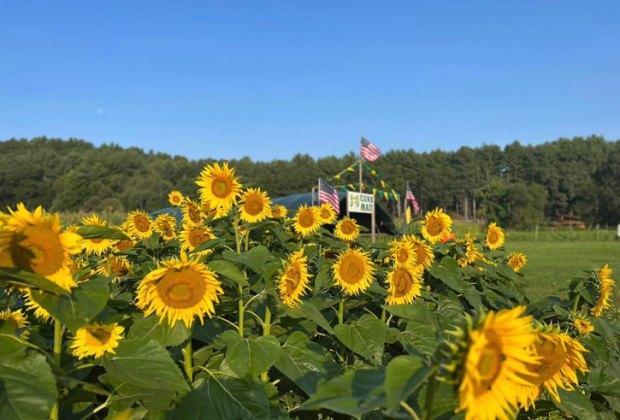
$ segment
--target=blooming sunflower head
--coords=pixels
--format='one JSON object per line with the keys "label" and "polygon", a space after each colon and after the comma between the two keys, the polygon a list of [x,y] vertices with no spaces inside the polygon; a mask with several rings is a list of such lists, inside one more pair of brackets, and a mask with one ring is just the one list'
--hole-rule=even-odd
{"label": "blooming sunflower head", "polygon": [[579,334],[583,335],[587,335],[590,333],[594,331],[594,327],[588,319],[581,317],[576,317],[573,321],[573,326],[577,331]]}
{"label": "blooming sunflower head", "polygon": [[413,302],[413,300],[421,295],[423,267],[411,265],[396,265],[387,275],[386,280],[388,284],[388,295],[386,298],[387,305],[404,304],[408,304]]}
{"label": "blooming sunflower head", "polygon": [[126,221],[126,227],[128,232],[131,237],[139,239],[147,239],[152,235],[153,231],[153,223],[150,217],[143,211],[138,210],[134,210],[128,214]]}
{"label": "blooming sunflower head", "polygon": [[421,265],[425,268],[429,268],[435,260],[435,256],[431,247],[424,240],[419,240],[412,235],[407,235],[403,237],[403,241],[409,242],[411,245],[414,251],[416,259],[418,265]]}
{"label": "blooming sunflower head", "polygon": [[276,218],[284,218],[287,216],[288,210],[285,206],[281,205],[273,205],[271,209],[271,217]]}
{"label": "blooming sunflower head", "polygon": [[102,356],[106,353],[114,353],[115,348],[118,347],[119,342],[123,337],[124,328],[116,323],[106,324],[101,324],[94,322],[85,325],[77,330],[71,346],[73,355],[81,359],[92,356],[98,358]]}
{"label": "blooming sunflower head", "polygon": [[519,273],[522,268],[527,264],[527,258],[525,254],[519,253],[513,253],[509,258],[507,262],[508,265],[512,268],[514,272]]}
{"label": "blooming sunflower head", "polygon": [[442,209],[436,209],[425,214],[425,219],[422,223],[422,234],[425,239],[434,244],[446,235],[451,234],[452,220]]}
{"label": "blooming sunflower head", "polygon": [[199,318],[202,324],[205,314],[211,317],[215,312],[214,304],[219,302],[219,295],[224,294],[215,272],[211,271],[208,267],[197,260],[189,260],[181,253],[181,261],[164,261],[161,267],[152,271],[144,277],[137,289],[136,305],[148,316],[154,313],[158,316],[161,322],[167,321],[170,326],[174,326],[177,321],[182,321],[188,328],[192,325],[195,315]]}
{"label": "blooming sunflower head", "polygon": [[120,282],[124,277],[132,272],[132,268],[129,262],[125,256],[110,255],[101,261],[100,266],[97,268],[96,272],[106,277],[110,276],[114,274],[113,282]]}
{"label": "blooming sunflower head", "polygon": [[155,220],[154,225],[155,230],[159,233],[164,240],[170,240],[176,238],[177,235],[176,230],[177,225],[175,217],[169,214],[164,213],[157,216]]}
{"label": "blooming sunflower head", "polygon": [[320,214],[318,207],[313,206],[309,207],[303,204],[297,211],[295,217],[295,221],[294,228],[297,233],[301,234],[302,237],[310,236],[311,235],[318,231],[321,225]]}
{"label": "blooming sunflower head", "polygon": [[41,275],[68,291],[77,285],[73,279],[71,267],[72,263],[71,256],[81,252],[82,239],[78,234],[67,232],[62,232],[58,214],[47,214],[40,206],[32,213],[27,210],[23,203],[19,203],[15,211],[10,210],[10,215],[0,235],[0,261],[3,266],[14,267]]}
{"label": "blooming sunflower head", "polygon": [[[105,252],[113,247],[115,241],[110,239],[96,239],[98,238],[90,239],[84,238],[82,244],[86,253],[89,255],[95,254],[96,255],[101,255]],[[107,222],[100,219],[96,214],[91,216],[82,218],[82,225],[87,226],[107,226]]]}
{"label": "blooming sunflower head", "polygon": [[228,167],[228,163],[226,162],[221,166],[217,163],[205,167],[200,174],[196,182],[197,185],[201,187],[199,190],[202,200],[209,201],[213,206],[222,208],[228,211],[236,202],[237,198],[241,191],[241,185],[235,177],[235,170]]}
{"label": "blooming sunflower head", "polygon": [[179,191],[175,190],[170,192],[168,196],[168,200],[171,206],[176,207],[180,206],[183,202],[184,201],[184,197],[182,193]]}
{"label": "blooming sunflower head", "polygon": [[505,236],[503,230],[498,226],[494,223],[491,223],[488,228],[486,238],[485,244],[489,249],[494,250],[500,248],[504,245],[505,241]]}
{"label": "blooming sunflower head", "polygon": [[187,197],[182,204],[181,209],[183,216],[183,223],[197,226],[202,225],[203,221],[207,216],[202,212],[199,204],[192,200]]}
{"label": "blooming sunflower head", "polygon": [[265,219],[271,215],[271,201],[265,192],[260,190],[260,188],[255,189],[253,188],[248,188],[241,198],[239,209],[241,221],[250,222],[259,222]]}
{"label": "blooming sunflower head", "polygon": [[14,328],[16,332],[17,336],[20,336],[27,339],[28,333],[27,328],[30,323],[27,319],[26,315],[20,310],[12,311],[8,309],[0,312],[0,321],[9,322]]}
{"label": "blooming sunflower head", "polygon": [[615,283],[611,277],[612,271],[606,264],[605,266],[596,271],[598,282],[598,297],[594,307],[592,308],[590,312],[593,316],[600,317],[605,309],[610,308],[613,294],[613,290]]}
{"label": "blooming sunflower head", "polygon": [[337,215],[335,210],[331,204],[327,203],[323,203],[319,208],[320,212],[321,223],[324,224],[333,224],[336,220],[338,215]]}
{"label": "blooming sunflower head", "polygon": [[375,268],[368,254],[362,250],[354,249],[348,249],[340,254],[333,266],[333,276],[336,284],[340,286],[345,294],[350,295],[356,295],[367,290],[370,286],[373,280]]}
{"label": "blooming sunflower head", "polygon": [[334,235],[339,239],[346,242],[352,242],[356,240],[359,236],[360,232],[359,227],[354,219],[347,217],[345,217],[336,224],[334,231]]}
{"label": "blooming sunflower head", "polygon": [[279,280],[278,288],[281,299],[287,305],[291,307],[296,307],[301,303],[300,296],[304,295],[309,288],[309,278],[307,266],[307,257],[303,255],[305,250],[302,250],[292,253],[286,262]]}
{"label": "blooming sunflower head", "polygon": [[[181,250],[191,252],[204,243],[215,238],[210,227],[206,226],[197,226],[186,224],[180,234]],[[208,255],[213,251],[210,249],[209,249],[195,253],[199,256],[206,256]]]}
{"label": "blooming sunflower head", "polygon": [[413,245],[410,241],[404,240],[398,241],[393,241],[390,246],[390,254],[393,258],[396,265],[402,266],[403,265],[408,266],[417,264],[417,260],[416,253],[414,249]]}

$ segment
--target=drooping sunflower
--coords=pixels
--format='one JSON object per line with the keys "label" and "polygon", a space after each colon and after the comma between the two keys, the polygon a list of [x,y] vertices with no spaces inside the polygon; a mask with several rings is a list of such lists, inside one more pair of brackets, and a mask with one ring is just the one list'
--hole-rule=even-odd
{"label": "drooping sunflower", "polygon": [[282,300],[285,304],[291,307],[296,307],[301,303],[300,296],[304,295],[309,288],[309,278],[307,266],[307,256],[304,256],[304,250],[302,250],[292,253],[286,262],[283,269],[278,286],[279,293]]}
{"label": "drooping sunflower", "polygon": [[201,208],[198,203],[188,198],[186,198],[182,204],[181,209],[183,216],[183,223],[198,226],[202,225],[204,220],[207,216],[201,210]]}
{"label": "drooping sunflower", "polygon": [[367,253],[361,250],[355,249],[348,249],[339,255],[332,268],[334,277],[336,284],[340,286],[345,294],[350,295],[356,295],[367,290],[370,286],[374,278],[375,267]]}
{"label": "drooping sunflower", "polygon": [[586,335],[594,331],[594,328],[591,323],[588,319],[578,317],[573,320],[573,325],[579,334],[584,335]]}
{"label": "drooping sunflower", "polygon": [[241,221],[250,222],[259,222],[265,219],[271,215],[271,199],[267,196],[266,192],[260,190],[260,188],[248,188],[241,198],[239,209]]}
{"label": "drooping sunflower", "polygon": [[128,214],[126,221],[126,227],[127,231],[131,237],[139,239],[147,239],[152,235],[153,231],[153,223],[151,219],[145,212],[138,210],[134,210]]}
{"label": "drooping sunflower", "polygon": [[172,260],[162,262],[163,267],[154,270],[145,276],[137,288],[136,306],[144,311],[145,317],[154,313],[160,318],[160,323],[167,321],[170,326],[174,326],[176,322],[180,320],[190,329],[196,315],[203,324],[204,315],[211,317],[215,312],[214,304],[219,302],[218,295],[224,294],[215,272],[211,271],[208,267],[197,260],[188,260],[185,254],[181,254],[181,260]]}
{"label": "drooping sunflower", "polygon": [[334,235],[339,239],[346,242],[352,242],[356,240],[359,236],[360,232],[359,227],[354,219],[347,217],[343,217],[336,225],[334,231]]}
{"label": "drooping sunflower", "polygon": [[313,206],[309,207],[303,204],[297,211],[295,216],[295,220],[294,229],[298,233],[303,237],[309,236],[313,234],[319,229],[321,225],[320,216],[320,212],[318,207]]}
{"label": "drooping sunflower", "polygon": [[24,289],[24,297],[25,305],[27,309],[33,311],[34,315],[42,321],[47,322],[52,319],[52,315],[46,310],[37,303],[32,297],[33,293],[40,293],[40,291],[29,289]]}
{"label": "drooping sunflower", "polygon": [[184,197],[182,193],[180,191],[174,190],[169,193],[168,198],[170,205],[176,207],[180,206],[183,202],[184,201]]}
{"label": "drooping sunflower", "polygon": [[273,205],[271,209],[271,217],[276,218],[284,218],[287,216],[288,210],[285,206],[281,205]]}
{"label": "drooping sunflower", "polygon": [[[86,253],[89,255],[95,254],[96,255],[101,255],[105,252],[113,247],[115,241],[110,239],[90,239],[84,238],[82,244]],[[100,219],[96,214],[89,217],[84,217],[81,221],[82,225],[87,226],[100,226],[104,227],[107,226],[107,222]]]}
{"label": "drooping sunflower", "polygon": [[525,266],[527,262],[527,258],[525,254],[519,253],[513,253],[509,258],[507,262],[508,265],[512,268],[514,272],[519,273],[521,269]]}
{"label": "drooping sunflower", "polygon": [[425,268],[429,268],[432,264],[434,262],[435,258],[432,248],[423,240],[419,240],[412,235],[407,235],[403,237],[403,241],[409,242],[412,246],[415,253],[417,264],[421,265]]}
{"label": "drooping sunflower", "polygon": [[94,322],[85,325],[77,330],[71,346],[72,354],[80,359],[91,356],[98,358],[103,356],[106,353],[115,353],[115,350],[123,336],[124,328],[116,323],[106,324],[101,324]]}
{"label": "drooping sunflower", "polygon": [[169,214],[163,213],[158,215],[154,223],[155,230],[159,233],[164,240],[168,241],[177,238],[176,226],[177,228],[176,218]]}
{"label": "drooping sunflower", "polygon": [[228,163],[226,162],[221,166],[217,163],[205,167],[196,181],[196,184],[201,187],[199,190],[202,200],[209,201],[214,207],[221,207],[225,210],[229,210],[236,202],[237,198],[241,191],[241,185],[235,177],[235,170],[228,167]]}
{"label": "drooping sunflower", "polygon": [[73,279],[72,272],[72,261],[71,256],[81,252],[81,244],[82,238],[77,234],[61,231],[60,219],[58,214],[47,214],[40,206],[32,213],[27,210],[23,203],[18,203],[16,211],[10,210],[10,215],[0,235],[0,265],[10,267],[15,267],[41,275],[68,291],[77,285]]}
{"label": "drooping sunflower", "polygon": [[437,209],[427,212],[425,216],[425,219],[422,223],[422,234],[424,238],[433,244],[440,240],[443,236],[451,234],[452,220],[442,209]]}
{"label": "drooping sunflower", "polygon": [[29,333],[26,329],[30,323],[27,319],[26,315],[20,310],[11,311],[9,308],[5,310],[0,312],[0,320],[6,321],[12,324],[16,331],[18,337],[27,338]]}
{"label": "drooping sunflower", "polygon": [[399,241],[394,241],[391,243],[389,253],[393,258],[396,265],[401,266],[406,266],[413,265],[417,264],[417,260],[416,253],[414,249],[413,244],[409,241],[404,239]]}
{"label": "drooping sunflower", "polygon": [[598,297],[594,307],[592,308],[590,312],[593,316],[600,317],[604,310],[611,307],[611,299],[615,282],[611,277],[612,271],[607,264],[597,271],[598,283]]}
{"label": "drooping sunflower", "polygon": [[503,230],[498,226],[494,223],[490,223],[487,231],[485,244],[489,249],[494,250],[500,248],[504,245],[505,241],[505,236]]}
{"label": "drooping sunflower", "polygon": [[459,405],[457,411],[466,411],[465,419],[485,419],[508,418],[518,407],[521,401],[527,401],[529,394],[526,388],[531,384],[528,379],[533,377],[532,366],[536,366],[538,359],[532,347],[537,339],[537,333],[532,324],[533,320],[532,316],[522,316],[527,308],[520,306],[509,310],[503,310],[496,312],[490,311],[476,329],[470,327],[467,336],[468,347],[461,365],[461,377],[458,393]]}
{"label": "drooping sunflower", "polygon": [[[191,252],[204,243],[215,238],[210,227],[206,226],[196,226],[185,224],[180,234],[181,248],[182,251],[187,251]],[[205,256],[210,255],[212,251],[211,248],[197,253],[198,256]]]}
{"label": "drooping sunflower", "polygon": [[388,305],[403,304],[412,303],[415,298],[420,296],[421,294],[423,268],[419,266],[409,265],[396,265],[387,275],[386,280],[388,284],[388,295],[385,300]]}
{"label": "drooping sunflower", "polygon": [[120,282],[123,278],[125,276],[132,273],[132,267],[127,258],[123,256],[110,255],[101,261],[99,268],[97,268],[96,272],[105,276],[111,276],[113,273],[115,276],[112,282]]}
{"label": "drooping sunflower", "polygon": [[336,220],[338,215],[337,215],[335,210],[331,204],[327,203],[323,203],[319,208],[321,221],[324,224],[333,224]]}

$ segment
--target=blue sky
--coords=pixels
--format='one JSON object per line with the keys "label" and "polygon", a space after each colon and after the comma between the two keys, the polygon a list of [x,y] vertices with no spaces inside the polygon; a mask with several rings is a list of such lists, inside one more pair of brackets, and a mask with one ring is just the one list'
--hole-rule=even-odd
{"label": "blue sky", "polygon": [[360,135],[366,137],[383,149],[452,150],[464,145],[507,144],[517,139],[528,144],[581,135],[597,134],[620,140],[620,1],[509,1],[493,2],[459,1],[210,1],[206,2],[120,1],[42,1],[14,2],[0,0],[0,139],[37,136],[82,138],[97,144],[112,143],[196,158],[228,159],[249,156],[255,160],[288,159],[300,152],[318,157],[358,151]]}

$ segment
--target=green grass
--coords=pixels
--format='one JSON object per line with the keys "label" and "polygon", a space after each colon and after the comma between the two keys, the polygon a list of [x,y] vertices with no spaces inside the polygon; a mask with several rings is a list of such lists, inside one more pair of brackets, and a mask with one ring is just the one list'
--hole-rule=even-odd
{"label": "green grass", "polygon": [[[554,242],[517,242],[507,241],[506,248],[507,252],[521,252],[527,255],[528,262],[522,271],[524,276],[523,283],[526,292],[533,301],[545,296],[554,295],[562,296],[566,294],[560,290],[566,288],[571,280],[576,277],[586,277],[585,271],[589,271],[608,263],[613,270],[617,285],[620,284],[620,242],[600,242],[592,241],[566,242],[562,241]],[[620,305],[620,294],[617,286],[613,297],[616,305]]]}

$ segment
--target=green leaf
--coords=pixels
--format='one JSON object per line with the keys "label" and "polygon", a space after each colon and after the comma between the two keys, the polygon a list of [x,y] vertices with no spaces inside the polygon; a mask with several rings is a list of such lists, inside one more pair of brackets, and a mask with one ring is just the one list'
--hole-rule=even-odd
{"label": "green leaf", "polygon": [[561,402],[555,404],[556,406],[562,410],[571,414],[581,419],[592,419],[596,418],[596,412],[589,398],[579,392],[579,390],[571,391],[566,391],[558,387],[558,390]]}
{"label": "green leaf", "polygon": [[208,262],[208,267],[220,275],[225,277],[229,279],[242,286],[250,286],[246,279],[243,272],[233,263],[225,260],[216,260]]}
{"label": "green leaf", "polygon": [[414,321],[428,325],[435,331],[439,329],[436,317],[424,303],[413,303],[415,304],[384,305],[383,308],[387,310],[391,314],[407,320]]}
{"label": "green leaf", "polygon": [[386,395],[386,405],[388,409],[395,410],[399,407],[400,402],[405,400],[421,386],[428,378],[433,370],[430,367],[424,364],[420,358],[412,356],[396,356],[387,366],[384,387]]}
{"label": "green leaf", "polygon": [[267,262],[274,260],[268,248],[262,245],[251,248],[248,252],[237,253],[226,249],[222,254],[223,258],[229,261],[240,263],[248,267],[258,274],[262,274],[264,272],[264,268]]}
{"label": "green leaf", "polygon": [[177,408],[172,411],[166,419],[171,420],[200,419],[209,420],[224,420],[237,419],[250,420],[271,418],[271,411],[264,387],[256,381],[246,381],[230,377],[222,377],[210,376],[205,380],[200,382],[196,388],[185,396]]}
{"label": "green leaf", "polygon": [[335,334],[341,342],[351,350],[365,358],[376,365],[380,365],[382,357],[387,334],[387,328],[384,322],[369,314],[365,314],[358,320],[350,324],[338,325],[334,328]]}
{"label": "green leaf", "polygon": [[0,360],[0,419],[42,419],[47,418],[53,405],[57,398],[56,380],[44,356],[34,351],[14,357]]}
{"label": "green leaf", "polygon": [[446,285],[457,292],[462,293],[467,289],[467,285],[461,278],[461,270],[454,258],[448,257],[444,257],[439,264],[434,264],[429,270],[432,276],[438,279]]}
{"label": "green leaf", "polygon": [[363,414],[374,410],[382,406],[385,402],[385,395],[383,389],[383,385],[385,378],[385,373],[383,370],[371,369],[365,370],[353,370],[333,379],[326,383],[320,386],[316,394],[312,396],[303,404],[301,409],[306,410],[317,410],[323,408],[337,412],[353,416],[359,416]]}
{"label": "green leaf", "polygon": [[241,339],[230,347],[226,353],[226,361],[233,371],[242,377],[249,378],[254,377],[261,373],[266,371],[279,359],[281,349],[278,340],[272,336],[262,336],[256,339]]}
{"label": "green leaf", "polygon": [[135,320],[128,333],[127,339],[134,339],[146,341],[154,340],[165,346],[178,346],[187,340],[190,332],[183,322],[179,321],[171,328],[167,322],[162,323],[156,315],[152,315],[146,318],[141,316]]}
{"label": "green leaf", "polygon": [[433,355],[438,344],[436,335],[431,326],[426,324],[415,321],[408,321],[405,331],[404,331],[399,334],[398,339],[408,353],[412,354],[416,354],[428,359]]}
{"label": "green leaf", "polygon": [[339,370],[339,366],[325,357],[324,351],[323,347],[318,344],[311,342],[307,335],[301,331],[297,331],[292,333],[282,347],[282,351],[279,360],[275,363],[275,367],[292,381],[307,394],[310,395],[316,392],[318,382],[322,379],[327,378]]}
{"label": "green leaf", "polygon": [[24,286],[47,291],[59,295],[66,295],[69,293],[55,283],[44,277],[31,272],[26,271],[15,268],[2,267],[0,270],[0,281],[4,280],[19,286]]}
{"label": "green leaf", "polygon": [[32,291],[32,298],[53,316],[58,319],[68,328],[74,333],[81,327],[88,322],[94,319],[105,307],[108,299],[109,293],[108,281],[101,277],[96,277],[88,281],[80,284],[72,290],[71,294],[59,296],[48,292],[36,291]]}
{"label": "green leaf", "polygon": [[287,316],[298,319],[299,318],[308,319],[312,321],[323,328],[323,329],[331,334],[335,333],[330,324],[320,311],[315,305],[315,304],[309,301],[305,301],[302,305],[295,308],[291,308],[287,306],[285,310]]}
{"label": "green leaf", "polygon": [[207,250],[211,248],[213,248],[226,242],[225,238],[215,238],[206,241],[194,249],[191,253],[195,253]]}
{"label": "green leaf", "polygon": [[85,225],[87,226],[82,226],[77,230],[77,234],[86,239],[103,239],[126,240],[131,240],[128,236],[116,229],[108,227],[103,226]]}

